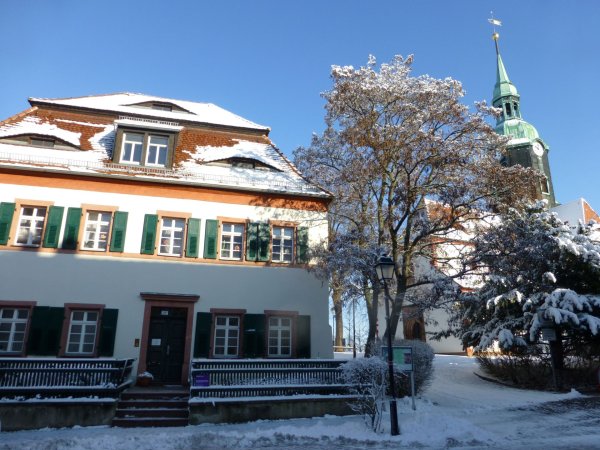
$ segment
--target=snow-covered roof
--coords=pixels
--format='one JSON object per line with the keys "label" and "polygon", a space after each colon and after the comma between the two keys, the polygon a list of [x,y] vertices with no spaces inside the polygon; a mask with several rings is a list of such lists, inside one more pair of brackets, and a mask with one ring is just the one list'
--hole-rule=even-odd
{"label": "snow-covered roof", "polygon": [[[125,114],[141,115],[175,121],[184,121],[219,125],[264,131],[269,131],[268,127],[257,124],[211,103],[203,103],[172,99],[133,93],[118,93],[114,94],[56,99],[42,98],[29,98],[31,105],[42,104],[48,104],[115,112]],[[158,102],[174,105],[186,111],[167,111],[138,106],[149,102]]]}
{"label": "snow-covered roof", "polygon": [[52,137],[56,138],[78,147],[80,146],[80,141],[81,133],[73,132],[60,128],[54,124],[42,121],[40,118],[33,116],[28,116],[18,122],[10,124],[6,124],[0,127],[0,138],[32,134]]}
{"label": "snow-covered roof", "polygon": [[[114,135],[112,126],[98,132],[90,141],[100,148],[87,151],[74,151],[42,148],[0,142],[0,167],[42,168],[47,171],[93,174],[104,176],[134,178],[149,181],[196,185],[211,187],[231,188],[265,192],[278,192],[288,194],[299,194],[314,197],[330,197],[327,193],[306,181],[293,170],[277,171],[249,169],[227,166],[216,166],[187,161],[180,167],[173,169],[136,166],[111,162],[102,142],[112,142]],[[211,150],[216,151],[226,147],[212,147]],[[273,159],[272,164],[282,165]],[[205,148],[205,153],[210,150]]]}
{"label": "snow-covered roof", "polygon": [[579,222],[588,223],[591,219],[599,223],[600,223],[600,218],[596,212],[591,207],[587,201],[583,198],[580,198],[573,201],[559,205],[550,209],[551,212],[555,212],[561,220],[568,222],[572,226],[576,226]]}
{"label": "snow-covered roof", "polygon": [[[115,94],[111,95],[65,99],[31,99],[33,108],[0,123],[0,166],[29,168],[117,177],[143,179],[147,181],[177,183],[299,195],[327,198],[331,195],[305,180],[294,166],[270,141],[264,128],[211,104],[203,104],[135,94]],[[158,130],[178,134],[176,146],[170,149],[172,165],[161,167],[118,163],[113,157],[115,143],[120,127]],[[26,135],[50,136],[72,145],[74,149],[62,146],[48,147],[31,145],[25,140],[11,138]],[[48,110],[46,104],[68,105],[88,109],[81,116],[62,115],[60,111]],[[255,168],[232,164],[208,164],[213,162],[230,160],[238,158],[260,162]],[[171,106],[173,111],[155,110],[148,106],[154,104]],[[211,127],[201,126],[207,123],[217,123],[228,128],[216,131]],[[113,117],[93,112],[113,111]],[[249,132],[250,127],[261,133]]]}
{"label": "snow-covered roof", "polygon": [[281,171],[285,171],[290,170],[290,166],[282,158],[273,145],[269,144],[246,141],[235,139],[236,144],[230,147],[197,146],[195,153],[191,154],[192,162],[186,164],[196,164],[193,162],[208,162],[219,161],[234,158],[243,158],[256,160]]}

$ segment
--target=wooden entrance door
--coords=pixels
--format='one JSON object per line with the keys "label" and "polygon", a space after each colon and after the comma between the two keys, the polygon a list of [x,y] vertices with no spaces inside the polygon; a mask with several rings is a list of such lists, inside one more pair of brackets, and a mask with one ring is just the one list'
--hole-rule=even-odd
{"label": "wooden entrance door", "polygon": [[152,307],[151,310],[146,361],[146,370],[154,376],[154,382],[161,383],[171,383],[180,384],[182,379],[182,368],[184,359],[187,316],[187,308]]}

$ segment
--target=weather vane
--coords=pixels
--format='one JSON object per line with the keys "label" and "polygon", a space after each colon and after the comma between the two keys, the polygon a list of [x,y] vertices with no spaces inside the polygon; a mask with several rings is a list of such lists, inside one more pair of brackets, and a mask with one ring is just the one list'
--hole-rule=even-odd
{"label": "weather vane", "polygon": [[499,37],[499,33],[496,32],[496,26],[500,27],[501,25],[502,27],[502,22],[499,20],[494,18],[493,14],[493,10],[489,13],[491,14],[491,18],[488,19],[488,21],[493,27],[493,33],[492,37],[495,42],[496,50],[497,54],[499,54],[498,41]]}

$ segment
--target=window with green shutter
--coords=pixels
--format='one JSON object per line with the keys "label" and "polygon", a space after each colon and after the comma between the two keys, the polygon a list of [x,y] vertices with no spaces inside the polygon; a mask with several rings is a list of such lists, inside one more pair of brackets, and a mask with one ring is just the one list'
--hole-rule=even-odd
{"label": "window with green shutter", "polygon": [[296,231],[297,234],[296,238],[297,238],[296,261],[298,263],[308,263],[308,227],[298,227]]}
{"label": "window with green shutter", "polygon": [[75,250],[77,247],[77,243],[81,219],[82,212],[82,208],[68,208],[67,213],[65,228],[63,239],[62,248],[65,249]]}
{"label": "window with green shutter", "polygon": [[260,223],[258,227],[258,260],[264,262],[269,261],[270,255],[270,251],[271,231],[269,223]]}
{"label": "window with green shutter", "polygon": [[198,358],[208,358],[210,354],[211,333],[212,317],[212,313],[198,312],[196,318],[196,322],[193,357]]}
{"label": "window with green shutter", "polygon": [[29,331],[29,336],[27,344],[27,355],[46,356],[55,356],[59,354],[60,341],[64,317],[64,308],[58,307],[37,306],[33,308]]}
{"label": "window with green shutter", "polygon": [[152,255],[154,254],[156,233],[157,224],[158,220],[158,216],[153,214],[146,214],[144,219],[144,223],[142,236],[141,249],[141,254],[147,254]]}
{"label": "window with green shutter", "polygon": [[128,216],[128,212],[120,211],[115,211],[113,218],[113,222],[111,235],[110,250],[112,252],[123,252],[124,248],[126,232]]}
{"label": "window with green shutter", "polygon": [[101,319],[99,339],[97,355],[100,356],[109,357],[113,356],[118,315],[118,309],[104,309],[102,313],[102,319]]}
{"label": "window with green shutter", "polygon": [[245,314],[243,318],[243,340],[244,352],[243,356],[247,358],[261,358],[265,356],[265,326],[266,316],[263,314]]}
{"label": "window with green shutter", "polygon": [[201,227],[201,223],[200,219],[191,218],[188,219],[187,234],[186,251],[185,253],[186,257],[195,258],[199,257],[199,244]]}
{"label": "window with green shutter", "polygon": [[271,240],[270,225],[267,223],[251,223],[247,225],[246,242],[246,261],[269,261],[270,255],[270,238]]}
{"label": "window with green shutter", "polygon": [[258,243],[259,223],[247,223],[246,242],[246,261],[256,261],[258,258],[258,251],[259,241]]}
{"label": "window with green shutter", "polygon": [[296,358],[311,358],[310,316],[309,315],[298,315],[296,322]]}
{"label": "window with green shutter", "polygon": [[0,245],[7,245],[11,226],[15,209],[15,203],[2,202],[0,205]]}
{"label": "window with green shutter", "polygon": [[57,248],[58,244],[63,215],[64,213],[64,207],[50,206],[49,208],[43,241],[43,247],[52,248]]}
{"label": "window with green shutter", "polygon": [[218,220],[206,220],[205,232],[204,249],[204,258],[212,259],[216,259],[217,253],[217,246],[218,224]]}

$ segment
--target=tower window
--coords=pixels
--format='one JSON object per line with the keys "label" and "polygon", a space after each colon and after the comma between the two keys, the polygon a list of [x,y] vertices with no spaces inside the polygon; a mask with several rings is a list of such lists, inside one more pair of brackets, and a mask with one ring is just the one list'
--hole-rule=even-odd
{"label": "tower window", "polygon": [[518,116],[518,103],[514,102],[513,104],[513,108],[515,116],[519,117]]}
{"label": "tower window", "polygon": [[508,116],[510,117],[512,114],[511,107],[510,103],[506,103],[505,105],[507,117]]}
{"label": "tower window", "polygon": [[540,183],[541,183],[541,192],[544,194],[548,194],[550,193],[549,184],[547,177],[543,176]]}

